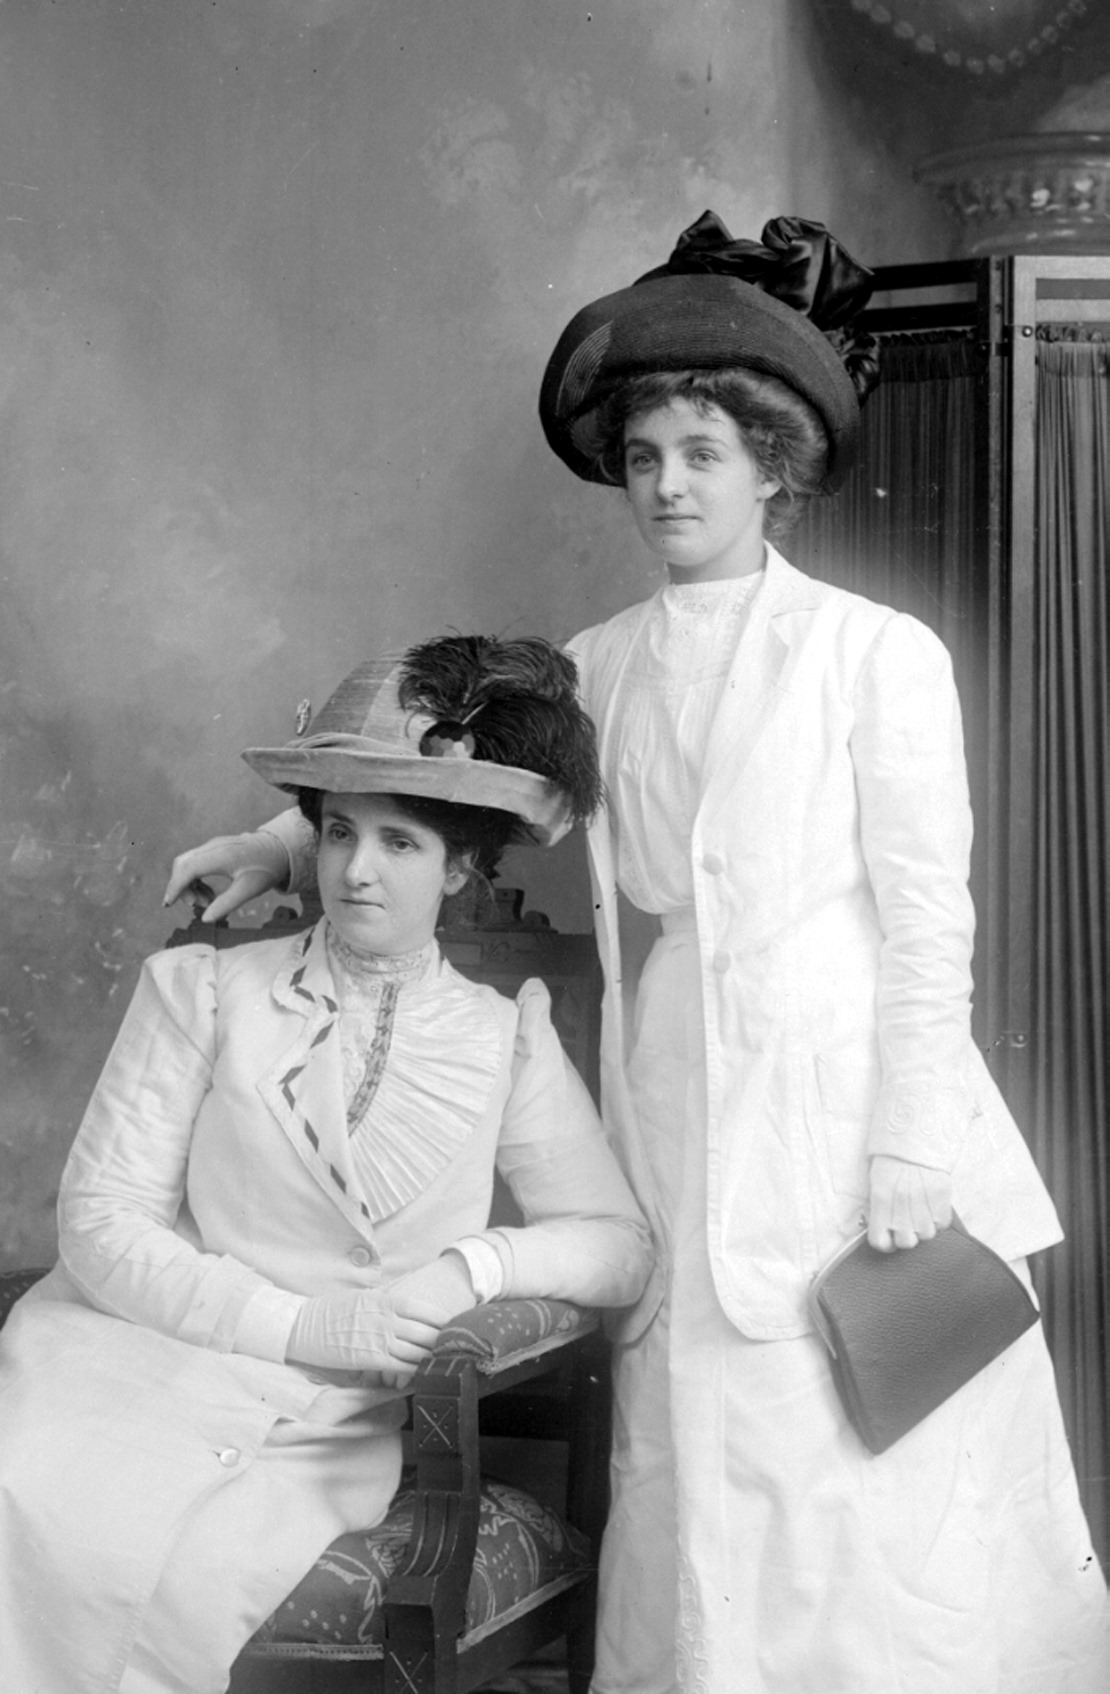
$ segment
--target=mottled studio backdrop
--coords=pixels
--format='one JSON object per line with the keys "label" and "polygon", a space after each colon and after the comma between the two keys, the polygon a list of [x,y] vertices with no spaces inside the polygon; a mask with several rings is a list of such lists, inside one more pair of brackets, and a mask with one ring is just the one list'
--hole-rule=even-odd
{"label": "mottled studio backdrop", "polygon": [[[849,39],[796,0],[193,0],[0,0],[0,1263],[40,1262],[52,1253],[56,1175],[143,955],[173,927],[159,900],[174,848],[269,815],[268,791],[237,762],[242,745],[291,734],[296,702],[321,697],[365,652],[455,627],[565,636],[654,586],[611,495],[577,485],[547,452],[534,416],[538,378],[555,335],[574,308],[662,259],[680,228],[710,205],[741,235],[780,211],[824,219],[865,262],[946,256],[951,232],[909,175],[913,158],[948,141],[956,112],[991,121],[943,84],[899,83],[897,60]],[[542,867],[513,867],[561,927],[588,927],[577,842]]]}

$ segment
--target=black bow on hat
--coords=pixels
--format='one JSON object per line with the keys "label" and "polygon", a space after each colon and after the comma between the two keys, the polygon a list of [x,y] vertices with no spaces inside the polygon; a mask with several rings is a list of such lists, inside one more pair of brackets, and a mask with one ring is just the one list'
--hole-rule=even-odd
{"label": "black bow on hat", "polygon": [[842,482],[859,443],[860,405],[878,381],[878,353],[874,339],[851,328],[851,321],[867,303],[874,280],[819,223],[790,216],[767,222],[760,242],[733,238],[716,213],[707,211],[681,234],[668,260],[626,288],[592,302],[577,313],[560,336],[544,374],[538,407],[549,445],[578,476],[591,481],[610,480],[602,464],[601,418],[606,401],[624,380],[654,371],[745,368],[783,380],[813,407],[828,433],[827,487]]}
{"label": "black bow on hat", "polygon": [[861,404],[878,382],[879,370],[877,345],[870,335],[843,331],[846,325],[868,304],[873,288],[873,274],[855,261],[821,223],[784,215],[765,224],[761,242],[733,237],[715,211],[707,210],[679,236],[668,261],[637,280],[641,283],[661,276],[711,274],[734,277],[760,289],[809,318],[830,339],[842,357]]}

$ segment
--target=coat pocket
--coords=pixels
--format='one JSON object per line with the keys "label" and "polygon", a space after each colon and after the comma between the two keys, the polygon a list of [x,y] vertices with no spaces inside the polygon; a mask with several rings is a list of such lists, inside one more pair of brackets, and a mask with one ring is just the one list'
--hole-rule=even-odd
{"label": "coat pocket", "polygon": [[869,1191],[869,1175],[866,1151],[868,1131],[880,1083],[880,1069],[877,1059],[815,1055],[814,1066],[821,1131],[831,1184],[836,1193],[865,1201]]}

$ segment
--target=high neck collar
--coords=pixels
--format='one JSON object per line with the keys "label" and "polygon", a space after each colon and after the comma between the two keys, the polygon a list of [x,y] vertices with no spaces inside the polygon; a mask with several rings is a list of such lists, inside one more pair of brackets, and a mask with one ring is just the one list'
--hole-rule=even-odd
{"label": "high neck collar", "polygon": [[762,570],[735,578],[718,578],[688,583],[672,582],[665,585],[662,592],[662,602],[668,613],[684,616],[715,614],[726,616],[739,613],[750,605],[764,581],[766,572]]}
{"label": "high neck collar", "polygon": [[423,975],[436,950],[434,938],[418,951],[395,955],[368,954],[357,951],[344,940],[329,922],[326,927],[326,940],[329,960],[341,974],[354,981],[387,980],[403,984],[416,980]]}

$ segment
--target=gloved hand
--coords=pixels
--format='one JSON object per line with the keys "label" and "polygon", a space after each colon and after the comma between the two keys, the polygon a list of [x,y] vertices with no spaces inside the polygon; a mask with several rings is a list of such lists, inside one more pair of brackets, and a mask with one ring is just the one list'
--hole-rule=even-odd
{"label": "gloved hand", "polygon": [[378,1373],[384,1386],[403,1387],[410,1379],[417,1365],[428,1356],[439,1329],[435,1324],[398,1313],[389,1287],[350,1294],[322,1296],[307,1299],[295,1320],[286,1349],[286,1360],[330,1369]]}
{"label": "gloved hand", "polygon": [[905,1161],[889,1155],[874,1155],[870,1162],[870,1196],[868,1214],[868,1239],[872,1247],[884,1252],[912,1248],[922,1241],[932,1239],[939,1229],[948,1227],[952,1219],[951,1178],[947,1172]]}
{"label": "gloved hand", "polygon": [[438,1330],[462,1313],[471,1310],[477,1302],[467,1263],[462,1254],[449,1250],[443,1256],[393,1281],[388,1288],[395,1312],[400,1316],[432,1325]]}
{"label": "gloved hand", "polygon": [[214,898],[202,914],[205,922],[213,922],[272,889],[284,887],[288,880],[290,868],[288,852],[279,838],[265,829],[231,836],[218,836],[175,857],[162,903],[168,905],[186,893],[192,884],[209,875],[227,876],[231,879],[228,887]]}

